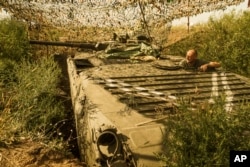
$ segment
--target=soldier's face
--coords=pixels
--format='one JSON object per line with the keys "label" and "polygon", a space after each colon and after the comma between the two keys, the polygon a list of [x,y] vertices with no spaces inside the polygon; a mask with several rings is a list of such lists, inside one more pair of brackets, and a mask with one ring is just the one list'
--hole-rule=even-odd
{"label": "soldier's face", "polygon": [[190,64],[194,63],[196,59],[196,55],[192,52],[187,52],[186,57],[187,62]]}

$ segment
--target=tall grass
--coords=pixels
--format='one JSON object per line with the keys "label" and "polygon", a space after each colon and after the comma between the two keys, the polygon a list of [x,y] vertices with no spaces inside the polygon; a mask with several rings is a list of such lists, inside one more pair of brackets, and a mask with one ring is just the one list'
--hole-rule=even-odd
{"label": "tall grass", "polygon": [[61,71],[52,58],[44,57],[40,59],[32,62],[24,62],[20,63],[15,69],[16,81],[13,85],[13,90],[12,90],[15,95],[13,99],[15,103],[18,108],[18,113],[15,114],[22,123],[24,130],[32,131],[36,131],[42,128],[47,129],[51,123],[57,123],[54,121],[59,121],[63,119],[64,114],[64,110],[60,101],[57,96],[58,92],[57,88],[60,75]]}
{"label": "tall grass", "polygon": [[2,66],[0,68],[1,72],[0,74],[2,83],[0,87],[0,145],[6,145],[21,141],[23,139],[31,139],[49,143],[57,143],[57,138],[52,138],[66,118],[65,111],[62,99],[58,94],[59,94],[58,86],[61,75],[61,70],[52,57],[45,55],[39,58],[37,57],[33,57],[29,49],[28,37],[26,34],[26,26],[19,22],[5,20],[0,22],[0,34],[4,37],[0,39],[0,62]]}
{"label": "tall grass", "polygon": [[191,48],[197,49],[199,53],[199,57],[209,60],[213,60],[221,62],[224,69],[241,74],[246,76],[250,76],[250,65],[249,67],[250,59],[250,48],[248,47],[250,42],[250,31],[248,30],[250,26],[250,12],[248,11],[238,13],[234,12],[225,15],[221,18],[212,18],[205,24],[200,26],[200,31],[168,47],[168,48],[172,54],[185,55],[186,51]]}
{"label": "tall grass", "polygon": [[229,112],[225,107],[225,102],[222,96],[221,98],[216,99],[216,103],[212,105],[207,103],[200,104],[195,112],[187,109],[193,107],[188,104],[183,104],[178,110],[176,115],[174,115],[167,120],[166,126],[166,135],[164,139],[165,143],[164,142],[165,151],[163,155],[158,154],[157,156],[168,166],[173,166],[177,167],[181,166],[186,167],[200,166],[204,167],[219,166],[229,166],[229,156],[230,150],[250,150],[250,112],[250,106],[244,105],[238,107],[238,109],[233,112]]}
{"label": "tall grass", "polygon": [[22,58],[30,56],[28,53],[29,53],[29,42],[27,36],[26,26],[21,22],[14,21],[10,20],[1,20],[0,23],[0,57],[3,62],[3,60],[16,61],[20,61]]}

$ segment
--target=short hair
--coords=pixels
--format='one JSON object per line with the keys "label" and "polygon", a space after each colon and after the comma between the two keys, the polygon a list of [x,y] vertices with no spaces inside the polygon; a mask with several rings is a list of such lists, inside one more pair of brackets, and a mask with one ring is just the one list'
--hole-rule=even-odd
{"label": "short hair", "polygon": [[193,49],[191,49],[187,51],[187,53],[189,52],[193,52],[191,53],[196,56],[197,58],[198,54],[197,50]]}

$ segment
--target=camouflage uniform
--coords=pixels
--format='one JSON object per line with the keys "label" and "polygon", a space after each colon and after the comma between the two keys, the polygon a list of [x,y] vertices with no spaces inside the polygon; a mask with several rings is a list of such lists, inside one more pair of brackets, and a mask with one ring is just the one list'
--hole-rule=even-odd
{"label": "camouflage uniform", "polygon": [[[180,61],[179,65],[184,69],[189,70],[199,70],[200,66],[205,65],[203,64],[207,64],[210,62],[208,61],[203,60],[199,59],[196,59],[194,63],[193,65],[192,63],[192,65],[188,63],[186,59],[185,59],[181,61]],[[216,69],[213,67],[208,67],[207,71],[213,71]]]}

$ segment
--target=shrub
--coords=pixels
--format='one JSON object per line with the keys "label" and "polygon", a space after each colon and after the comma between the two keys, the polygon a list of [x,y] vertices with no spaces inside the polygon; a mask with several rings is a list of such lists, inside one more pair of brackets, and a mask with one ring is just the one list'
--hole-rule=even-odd
{"label": "shrub", "polygon": [[18,106],[19,114],[19,119],[23,119],[25,121],[26,129],[30,130],[40,129],[38,128],[45,127],[51,123],[63,119],[64,111],[57,96],[58,92],[57,88],[60,78],[61,72],[58,66],[54,61],[53,58],[42,57],[42,58],[32,62],[23,61],[22,63],[15,68],[15,72],[17,80],[13,89],[14,93],[16,94],[14,100]]}
{"label": "shrub", "polygon": [[205,167],[216,166],[229,166],[229,156],[230,150],[250,150],[249,132],[250,116],[249,112],[250,106],[242,105],[235,111],[230,112],[226,109],[223,97],[216,99],[216,104],[201,104],[196,111],[188,110],[191,106],[188,104],[182,104],[178,111],[177,115],[174,115],[167,120],[166,129],[165,148],[165,153],[156,155],[168,166],[201,166]]}
{"label": "shrub", "polygon": [[3,127],[3,131],[4,133],[8,132],[8,134],[3,135],[1,140],[3,140],[8,143],[9,137],[15,138],[21,135],[26,136],[33,138],[41,138],[41,137],[45,139],[52,135],[48,133],[52,130],[50,129],[57,128],[53,126],[65,118],[64,108],[62,104],[63,102],[59,96],[58,98],[58,92],[57,88],[58,84],[61,74],[61,72],[58,66],[54,61],[53,58],[48,58],[44,57],[40,59],[32,62],[23,60],[20,64],[15,66],[14,70],[15,78],[15,82],[9,83],[9,89],[5,89],[5,91],[2,91],[2,100],[0,116],[4,119],[0,123]]}
{"label": "shrub", "polygon": [[14,21],[10,20],[1,20],[0,23],[0,37],[1,35],[0,42],[0,59],[6,59],[18,62],[19,61],[23,58],[29,56],[29,42],[25,24],[24,24],[21,22]]}
{"label": "shrub", "polygon": [[25,25],[20,22],[9,20],[0,21],[0,36],[4,38],[0,38],[0,76],[1,80],[0,91],[0,143],[10,144],[21,139],[20,137],[36,138],[44,141],[51,138],[57,129],[65,121],[65,111],[62,98],[59,95],[58,86],[61,75],[61,71],[57,63],[53,59],[52,57],[47,56],[43,56],[40,58],[33,58],[29,49],[30,45],[29,44]]}
{"label": "shrub", "polygon": [[29,50],[29,43],[25,25],[20,22],[15,21],[11,20],[0,20],[0,72],[0,77],[1,81],[4,84],[13,80],[13,73],[12,71],[16,63],[17,63],[23,59],[26,58],[30,57]]}

